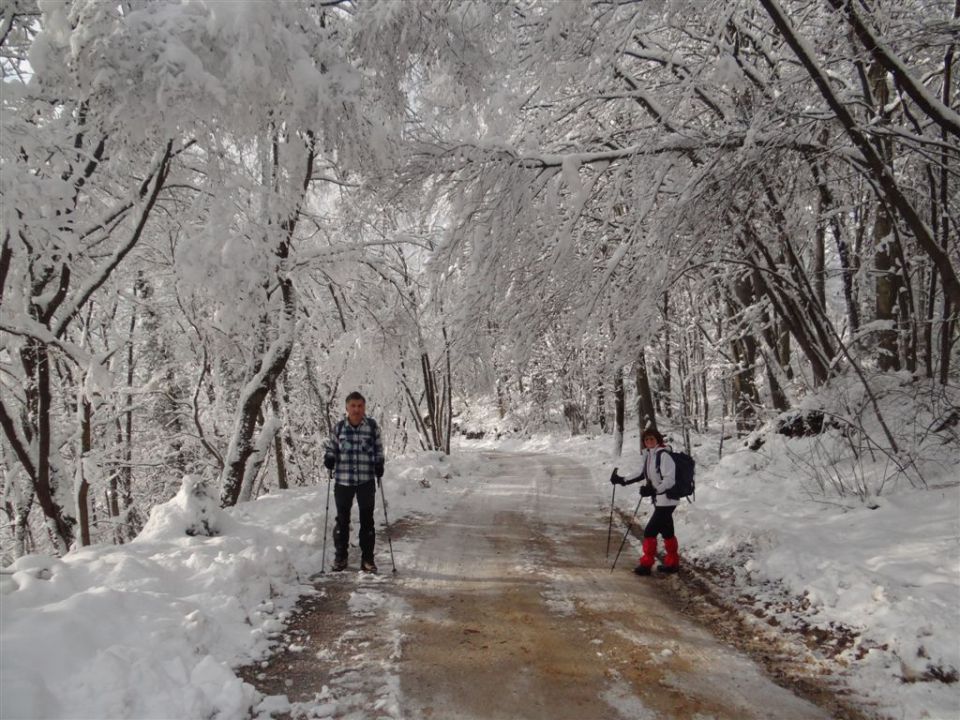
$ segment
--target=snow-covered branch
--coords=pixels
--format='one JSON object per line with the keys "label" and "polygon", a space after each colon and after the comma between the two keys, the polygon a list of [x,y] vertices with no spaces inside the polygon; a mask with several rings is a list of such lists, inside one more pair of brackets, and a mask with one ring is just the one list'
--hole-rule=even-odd
{"label": "snow-covered branch", "polygon": [[138,219],[130,235],[90,277],[76,293],[52,328],[55,336],[60,337],[64,332],[69,324],[83,308],[93,294],[105,283],[112,273],[140,240],[169,172],[169,166],[173,153],[173,141],[169,140],[166,144],[156,165],[149,177],[149,185],[146,180],[141,190],[141,199],[142,203]]}
{"label": "snow-covered branch", "polygon": [[889,46],[872,30],[856,8],[856,3],[851,0],[827,0],[835,9],[841,12],[863,45],[895,80],[925,114],[939,126],[960,140],[960,114],[943,103],[920,82],[914,78],[911,71]]}

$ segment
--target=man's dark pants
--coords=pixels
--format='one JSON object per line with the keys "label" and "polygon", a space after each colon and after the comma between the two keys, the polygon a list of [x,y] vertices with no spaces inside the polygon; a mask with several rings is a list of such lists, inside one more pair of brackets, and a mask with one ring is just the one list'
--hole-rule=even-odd
{"label": "man's dark pants", "polygon": [[334,492],[337,514],[333,535],[336,557],[343,560],[347,558],[349,545],[351,508],[355,496],[358,504],[360,522],[359,542],[362,558],[372,560],[374,556],[375,533],[374,512],[376,493],[376,481],[370,481],[358,486],[335,484]]}

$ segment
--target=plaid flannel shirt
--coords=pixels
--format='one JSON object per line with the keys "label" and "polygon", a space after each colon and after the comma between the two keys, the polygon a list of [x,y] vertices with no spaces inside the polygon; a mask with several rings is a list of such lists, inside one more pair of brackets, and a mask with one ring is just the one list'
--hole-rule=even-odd
{"label": "plaid flannel shirt", "polygon": [[384,452],[379,428],[373,418],[365,417],[359,426],[353,427],[347,419],[340,420],[328,438],[325,450],[325,458],[333,458],[336,463],[335,472],[335,482],[340,485],[356,486],[364,484],[375,479],[375,470],[378,465],[382,467],[384,460]]}

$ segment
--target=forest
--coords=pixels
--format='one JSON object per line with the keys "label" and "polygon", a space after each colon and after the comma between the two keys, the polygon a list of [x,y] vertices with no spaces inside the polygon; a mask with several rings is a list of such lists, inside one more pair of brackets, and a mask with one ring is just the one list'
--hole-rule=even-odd
{"label": "forest", "polygon": [[447,453],[462,435],[603,434],[622,444],[625,428],[667,425],[689,450],[690,434],[717,430],[730,446],[760,441],[763,427],[804,434],[828,425],[842,430],[852,457],[885,458],[883,482],[836,476],[822,490],[875,498],[891,480],[923,487],[922,463],[931,447],[957,447],[960,406],[957,336],[960,305],[960,121],[956,61],[960,0],[583,0],[195,2],[9,0],[0,11],[2,126],[0,166],[0,401],[3,565],[31,552],[60,555],[85,544],[125,544],[137,536],[154,506],[175,496],[184,475],[202,476],[227,508],[271,491],[320,481],[323,442],[349,391],[360,388],[383,429],[389,457],[422,449]]}

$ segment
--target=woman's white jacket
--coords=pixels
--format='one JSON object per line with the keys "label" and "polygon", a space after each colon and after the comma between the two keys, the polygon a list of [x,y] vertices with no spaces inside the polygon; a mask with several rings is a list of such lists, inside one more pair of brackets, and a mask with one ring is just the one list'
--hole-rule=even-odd
{"label": "woman's white jacket", "polygon": [[[643,468],[639,475],[626,479],[628,483],[640,480],[649,479],[656,492],[654,503],[658,507],[677,506],[680,501],[667,497],[666,492],[675,486],[675,464],[666,447],[661,446],[649,450],[643,449]],[[660,454],[660,467],[658,473],[657,466],[657,454]]]}

